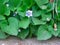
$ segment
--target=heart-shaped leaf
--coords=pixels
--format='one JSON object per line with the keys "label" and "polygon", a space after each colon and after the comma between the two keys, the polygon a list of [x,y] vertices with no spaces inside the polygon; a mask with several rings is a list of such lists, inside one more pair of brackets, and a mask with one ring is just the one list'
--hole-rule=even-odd
{"label": "heart-shaped leaf", "polygon": [[28,18],[23,18],[19,23],[19,27],[22,28],[26,29],[29,25],[30,23],[30,19]]}
{"label": "heart-shaped leaf", "polygon": [[19,32],[18,37],[22,39],[24,39],[28,36],[29,32],[29,30],[21,30],[23,31]]}
{"label": "heart-shaped leaf", "polygon": [[43,25],[39,27],[37,35],[37,39],[40,40],[46,40],[51,38],[52,36],[52,34],[45,28],[47,27]]}
{"label": "heart-shaped leaf", "polygon": [[2,22],[1,27],[2,31],[7,33],[11,35],[15,35],[15,37],[18,33],[18,27],[19,29],[18,24],[18,20],[16,18],[12,17],[11,17],[8,19],[9,25],[6,24],[6,22]]}

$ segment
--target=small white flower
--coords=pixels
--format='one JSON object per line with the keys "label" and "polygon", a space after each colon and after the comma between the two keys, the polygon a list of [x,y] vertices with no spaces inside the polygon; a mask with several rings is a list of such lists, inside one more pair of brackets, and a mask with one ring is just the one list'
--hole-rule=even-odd
{"label": "small white flower", "polygon": [[6,45],[4,43],[1,45]]}
{"label": "small white flower", "polygon": [[47,17],[47,21],[50,21],[49,17],[48,19]]}
{"label": "small white flower", "polygon": [[9,4],[6,4],[7,7],[9,7]]}
{"label": "small white flower", "polygon": [[33,11],[30,10],[26,11],[26,15],[27,17],[31,17],[32,16],[32,12]]}
{"label": "small white flower", "polygon": [[20,28],[18,31],[19,32],[21,32]]}

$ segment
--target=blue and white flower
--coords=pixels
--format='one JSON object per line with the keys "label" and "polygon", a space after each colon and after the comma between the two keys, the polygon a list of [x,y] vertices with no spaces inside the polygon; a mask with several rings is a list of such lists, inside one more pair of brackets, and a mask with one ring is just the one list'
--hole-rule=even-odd
{"label": "blue and white flower", "polygon": [[26,11],[26,15],[27,17],[31,17],[32,16],[32,12],[33,11],[30,10]]}

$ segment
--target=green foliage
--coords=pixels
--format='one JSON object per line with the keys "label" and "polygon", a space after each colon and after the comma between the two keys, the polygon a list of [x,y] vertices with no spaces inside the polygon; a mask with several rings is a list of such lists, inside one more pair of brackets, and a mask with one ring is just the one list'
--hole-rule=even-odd
{"label": "green foliage", "polygon": [[39,18],[32,18],[33,24],[34,25],[38,25],[45,24],[47,23],[43,21],[38,19]]}
{"label": "green foliage", "polygon": [[19,29],[18,24],[18,20],[16,18],[12,17],[11,16],[8,20],[9,25],[4,22],[6,21],[2,21],[1,24],[1,29],[2,31],[7,33],[11,35],[15,35],[15,37],[18,33],[18,27]]}
{"label": "green foliage", "polygon": [[22,28],[26,29],[28,27],[30,23],[30,22],[29,18],[23,18],[19,23],[19,27]]}
{"label": "green foliage", "polygon": [[37,35],[37,39],[40,40],[46,40],[52,37],[52,34],[47,30],[47,26],[45,25],[43,25],[39,27]]}
{"label": "green foliage", "polygon": [[35,0],[35,1],[39,7],[42,5],[43,5],[49,2],[49,0]]}
{"label": "green foliage", "polygon": [[[0,39],[6,39],[7,37],[11,35],[16,36],[22,39],[24,39],[28,37],[33,37],[33,36],[37,37],[38,40],[47,40],[51,38],[52,36],[59,37],[60,37],[60,3],[59,5],[60,1],[60,0],[57,1],[55,0],[52,2],[49,0],[1,0],[0,3]],[[32,13],[28,13],[28,14],[25,12],[29,11]],[[20,33],[19,30],[19,29],[21,29]],[[29,14],[33,13],[32,14],[32,15]]]}
{"label": "green foliage", "polygon": [[18,37],[22,39],[24,39],[28,36],[29,32],[29,30],[27,29],[25,30],[21,30],[23,31],[19,32]]}
{"label": "green foliage", "polygon": [[10,35],[5,34],[4,32],[0,31],[0,39],[5,39]]}

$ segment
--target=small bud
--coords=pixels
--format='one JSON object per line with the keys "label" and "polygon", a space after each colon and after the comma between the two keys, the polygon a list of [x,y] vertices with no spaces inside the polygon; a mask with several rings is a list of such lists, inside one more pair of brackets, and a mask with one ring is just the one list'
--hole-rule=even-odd
{"label": "small bud", "polygon": [[14,13],[17,14],[17,11]]}
{"label": "small bud", "polygon": [[27,17],[31,17],[32,16],[32,12],[33,11],[30,10],[26,11],[26,15]]}
{"label": "small bud", "polygon": [[54,24],[54,30],[57,31],[57,26],[58,25]]}
{"label": "small bud", "polygon": [[19,32],[21,32],[20,28],[18,31]]}
{"label": "small bud", "polygon": [[47,17],[47,21],[50,21],[49,17],[48,19]]}
{"label": "small bud", "polygon": [[9,7],[9,4],[6,4],[7,7]]}

